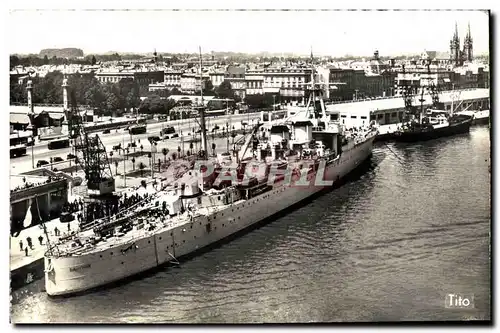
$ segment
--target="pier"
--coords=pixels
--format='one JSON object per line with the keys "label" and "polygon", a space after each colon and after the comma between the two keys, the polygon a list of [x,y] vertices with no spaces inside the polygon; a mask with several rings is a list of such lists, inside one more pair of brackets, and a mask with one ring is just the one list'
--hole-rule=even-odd
{"label": "pier", "polygon": [[[399,123],[405,109],[403,97],[388,97],[386,98],[373,99],[358,101],[353,101],[342,103],[327,105],[327,111],[340,113],[341,122],[347,126],[357,127],[359,126],[368,125],[370,121],[376,121],[380,126],[384,126],[384,131],[394,128],[394,126],[388,127],[384,125],[394,125]],[[490,105],[490,90],[478,88],[474,89],[447,91],[440,93],[440,100],[444,105],[446,111],[451,111],[452,104],[455,112],[466,110],[480,110],[489,109]],[[432,105],[432,99],[429,94],[425,94],[424,99],[423,106],[427,107]],[[413,106],[420,106],[419,96],[415,96]]]}

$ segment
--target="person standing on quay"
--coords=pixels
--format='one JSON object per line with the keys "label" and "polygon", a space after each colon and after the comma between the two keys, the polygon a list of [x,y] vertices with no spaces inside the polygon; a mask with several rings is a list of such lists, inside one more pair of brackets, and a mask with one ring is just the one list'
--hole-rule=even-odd
{"label": "person standing on quay", "polygon": [[28,247],[32,250],[33,250],[32,240],[31,237],[27,237],[26,241],[27,240]]}

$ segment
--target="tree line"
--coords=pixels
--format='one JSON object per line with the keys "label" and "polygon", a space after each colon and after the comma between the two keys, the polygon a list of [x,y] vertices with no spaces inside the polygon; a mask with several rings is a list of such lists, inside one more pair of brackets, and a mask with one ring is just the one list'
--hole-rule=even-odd
{"label": "tree line", "polygon": [[[82,58],[70,58],[53,56],[49,58],[46,54],[42,57],[35,54],[31,54],[26,56],[10,55],[10,69],[20,65],[26,67],[32,66],[53,65],[67,65],[71,64],[86,65],[94,65],[100,62],[118,61],[127,60],[134,60],[143,58],[145,56],[141,55],[133,54],[121,55],[117,53],[101,55],[88,55]],[[159,60],[162,59],[160,55]]]}
{"label": "tree line", "polygon": [[[123,79],[116,83],[102,83],[97,80],[93,73],[76,73],[68,76],[68,86],[74,91],[77,104],[91,107],[97,115],[110,115],[116,111],[135,110],[144,114],[158,114],[169,115],[171,109],[177,104],[168,96],[184,94],[176,88],[151,92],[147,92],[147,87],[140,87],[137,82],[132,79]],[[63,104],[63,90],[62,85],[64,77],[63,73],[59,71],[48,72],[44,77],[36,77],[30,78],[33,84],[33,104]],[[229,81],[225,80],[215,90],[210,80],[205,83],[203,92],[204,96],[212,96],[223,99],[234,99],[237,103],[242,100],[233,90]],[[27,79],[20,84],[15,76],[11,76],[10,83],[10,104],[27,104]],[[250,95],[245,97],[245,101],[251,108],[266,108],[272,106],[273,100],[272,95],[265,94],[263,95]],[[140,96],[147,96],[144,100],[140,101]]]}
{"label": "tree line", "polygon": [[[68,86],[74,91],[77,104],[89,106],[101,114],[107,114],[122,109],[138,108],[140,102],[140,90],[138,84],[131,79],[123,79],[116,83],[107,83],[101,84],[92,73],[77,73],[68,76]],[[32,100],[34,104],[63,104],[63,90],[62,85],[64,77],[62,72],[56,71],[47,73],[44,77],[34,77],[30,79],[33,83],[33,95]],[[10,84],[10,104],[27,103],[27,80],[23,80],[23,84],[19,84],[17,77],[11,77]]]}

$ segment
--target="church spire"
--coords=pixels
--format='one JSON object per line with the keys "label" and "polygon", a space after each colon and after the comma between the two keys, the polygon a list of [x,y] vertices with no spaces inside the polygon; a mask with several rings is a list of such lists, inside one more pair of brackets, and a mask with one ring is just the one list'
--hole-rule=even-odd
{"label": "church spire", "polygon": [[459,39],[458,34],[458,26],[456,21],[455,23],[455,28],[454,39],[457,40]]}
{"label": "church spire", "polygon": [[470,22],[469,20],[468,25],[467,37],[469,41],[472,41],[471,31],[470,26]]}

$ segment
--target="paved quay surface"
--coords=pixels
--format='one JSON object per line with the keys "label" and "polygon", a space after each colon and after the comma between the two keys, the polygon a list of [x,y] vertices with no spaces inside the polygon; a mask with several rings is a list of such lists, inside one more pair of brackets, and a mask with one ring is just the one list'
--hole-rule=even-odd
{"label": "paved quay surface", "polygon": [[[47,238],[41,225],[36,225],[21,231],[17,237],[10,236],[10,270],[12,271],[24,266],[26,266],[42,258],[47,249]],[[58,218],[45,223],[47,230],[49,242],[54,243],[58,241],[60,237],[68,236],[68,225],[70,228],[70,232],[74,232],[77,228],[78,223],[76,219],[74,221],[66,223],[60,222],[59,218]],[[24,249],[27,245],[27,237],[32,238],[33,250],[28,249],[28,256],[26,256]],[[39,236],[43,236],[43,245],[40,245],[38,238]],[[59,236],[55,236],[55,227],[61,232]],[[20,240],[23,244],[23,250],[20,249]]]}

